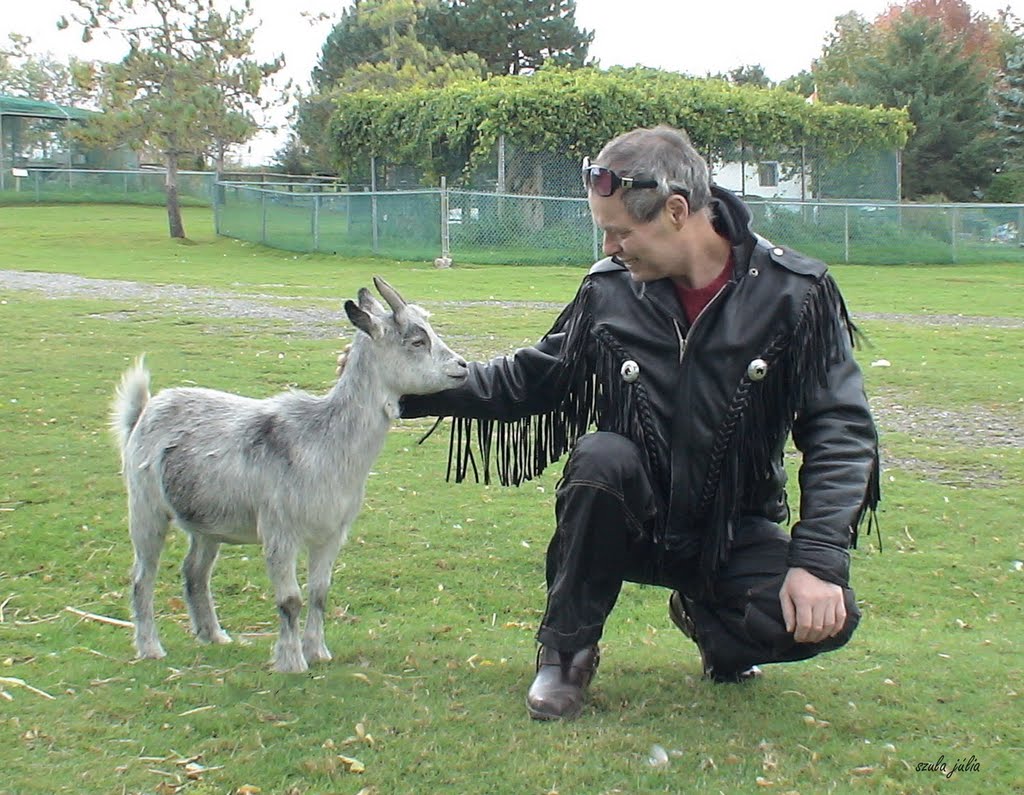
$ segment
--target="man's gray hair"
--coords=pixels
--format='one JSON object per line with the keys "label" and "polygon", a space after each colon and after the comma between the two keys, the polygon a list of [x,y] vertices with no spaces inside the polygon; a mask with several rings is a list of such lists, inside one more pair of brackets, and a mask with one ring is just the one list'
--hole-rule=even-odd
{"label": "man's gray hair", "polygon": [[693,145],[685,131],[664,124],[653,128],[638,128],[617,137],[605,145],[594,162],[613,170],[621,176],[657,180],[658,187],[650,189],[622,189],[621,195],[624,206],[631,216],[641,222],[649,222],[656,217],[669,197],[680,189],[687,190],[690,213],[699,211],[710,205],[710,181],[707,163]]}

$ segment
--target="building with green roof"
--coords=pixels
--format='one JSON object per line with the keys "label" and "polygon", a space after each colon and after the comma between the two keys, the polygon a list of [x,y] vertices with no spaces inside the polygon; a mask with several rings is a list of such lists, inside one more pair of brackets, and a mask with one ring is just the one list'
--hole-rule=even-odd
{"label": "building with green roof", "polygon": [[137,167],[130,154],[122,150],[116,152],[84,149],[66,134],[69,124],[86,122],[96,111],[21,97],[0,95],[0,190],[4,189],[13,176],[12,169],[44,168],[48,169]]}

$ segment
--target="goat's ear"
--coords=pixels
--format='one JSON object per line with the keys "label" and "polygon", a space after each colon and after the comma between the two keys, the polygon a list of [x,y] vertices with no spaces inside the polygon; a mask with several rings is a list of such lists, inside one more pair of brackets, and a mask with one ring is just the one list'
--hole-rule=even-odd
{"label": "goat's ear", "polygon": [[363,309],[353,301],[349,300],[345,302],[345,310],[350,320],[356,327],[375,339],[379,338],[383,331],[381,324],[371,313]]}
{"label": "goat's ear", "polygon": [[380,317],[386,317],[387,311],[383,305],[376,299],[368,289],[364,287],[359,289],[358,294],[358,301],[359,307],[366,311],[377,315]]}

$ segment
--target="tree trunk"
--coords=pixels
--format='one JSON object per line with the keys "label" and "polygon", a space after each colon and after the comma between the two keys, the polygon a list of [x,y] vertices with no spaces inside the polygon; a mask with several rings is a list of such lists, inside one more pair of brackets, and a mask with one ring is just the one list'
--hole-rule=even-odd
{"label": "tree trunk", "polygon": [[170,151],[166,156],[166,202],[170,235],[173,238],[182,239],[186,238],[182,220],[178,194],[178,154]]}

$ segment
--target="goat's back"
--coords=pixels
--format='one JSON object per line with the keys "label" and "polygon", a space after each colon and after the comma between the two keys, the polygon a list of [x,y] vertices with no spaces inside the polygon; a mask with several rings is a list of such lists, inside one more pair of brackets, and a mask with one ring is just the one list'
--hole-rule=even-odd
{"label": "goat's back", "polygon": [[260,518],[289,525],[297,532],[328,532],[347,523],[361,504],[366,475],[383,439],[352,451],[337,410],[328,399],[294,391],[260,400],[211,389],[190,387],[165,389],[151,398],[125,447],[125,473],[129,489],[162,501],[171,515],[188,530],[221,536],[224,541],[255,542],[255,525]]}

